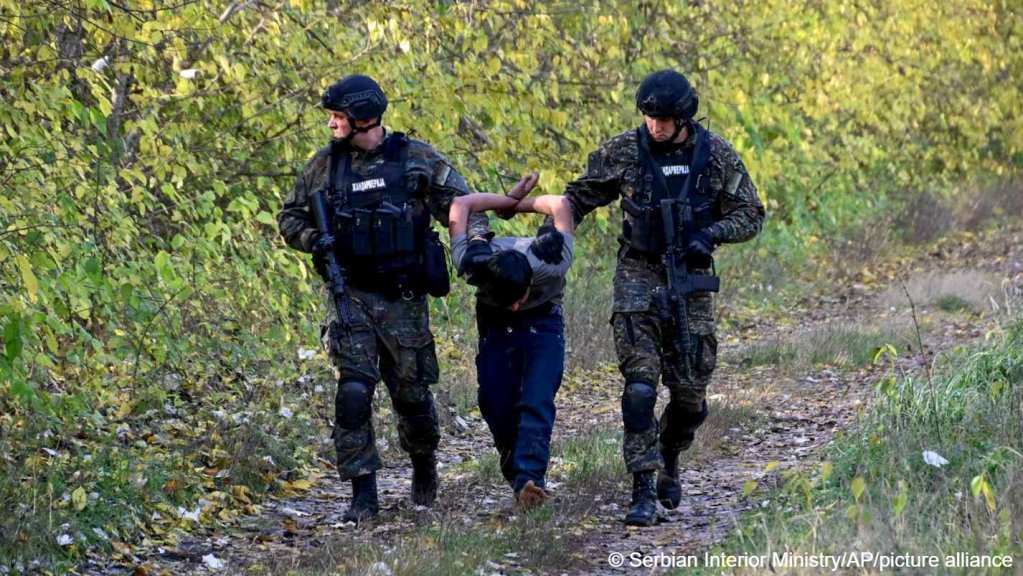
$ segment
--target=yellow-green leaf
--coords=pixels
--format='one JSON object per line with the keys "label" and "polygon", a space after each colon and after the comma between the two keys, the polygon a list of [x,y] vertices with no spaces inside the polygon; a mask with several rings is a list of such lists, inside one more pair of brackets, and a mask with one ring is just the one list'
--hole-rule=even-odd
{"label": "yellow-green leaf", "polygon": [[81,511],[85,509],[87,505],[87,495],[83,487],[78,487],[72,492],[71,497],[72,503],[76,511]]}
{"label": "yellow-green leaf", "polygon": [[18,265],[21,273],[22,279],[24,285],[30,301],[35,304],[38,300],[38,280],[33,271],[30,263],[27,257],[20,254],[17,258]]}
{"label": "yellow-green leaf", "polygon": [[866,484],[862,477],[856,477],[852,482],[851,488],[855,499],[858,501],[865,490]]}

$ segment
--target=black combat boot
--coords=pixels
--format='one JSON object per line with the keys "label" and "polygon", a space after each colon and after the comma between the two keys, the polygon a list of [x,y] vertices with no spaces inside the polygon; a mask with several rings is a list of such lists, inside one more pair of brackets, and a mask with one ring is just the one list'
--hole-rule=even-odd
{"label": "black combat boot", "polygon": [[662,437],[661,435],[660,453],[665,464],[664,469],[658,472],[657,485],[657,498],[666,509],[674,510],[679,506],[681,499],[681,487],[678,468],[680,454],[692,445],[698,428],[705,422],[709,415],[709,408],[706,401],[703,401],[700,412],[679,411],[674,404],[669,403],[662,415],[661,422]]}
{"label": "black combat boot", "polygon": [[670,510],[674,510],[679,506],[681,499],[681,484],[679,479],[678,460],[681,453],[677,451],[662,451],[661,454],[665,464],[664,469],[658,471],[658,475],[656,488],[657,494],[657,498],[661,505]]}
{"label": "black combat boot", "polygon": [[413,468],[411,496],[414,503],[423,506],[430,506],[435,500],[439,483],[436,465],[436,457],[434,453],[426,455],[413,455],[411,459]]}
{"label": "black combat boot", "polygon": [[379,509],[376,478],[376,473],[351,478],[353,493],[353,498],[350,506],[343,516],[343,520],[358,523],[374,519],[379,516]]}
{"label": "black combat boot", "polygon": [[637,526],[652,526],[656,520],[655,472],[653,470],[634,473],[633,478],[632,500],[624,522],[628,525]]}

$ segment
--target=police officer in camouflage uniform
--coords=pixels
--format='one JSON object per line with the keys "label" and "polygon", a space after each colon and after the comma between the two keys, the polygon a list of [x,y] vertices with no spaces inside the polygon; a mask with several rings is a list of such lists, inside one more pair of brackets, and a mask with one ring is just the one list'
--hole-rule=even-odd
{"label": "police officer in camouflage uniform", "polygon": [[[667,308],[665,267],[660,259],[665,250],[665,238],[658,211],[646,210],[652,219],[623,212],[623,229],[614,284],[612,324],[620,370],[625,381],[621,407],[625,431],[623,449],[627,467],[634,477],[632,500],[625,522],[631,525],[651,525],[655,521],[656,499],[669,509],[677,508],[682,498],[677,466],[680,453],[691,446],[696,431],[709,415],[705,393],[716,363],[717,344],[711,292],[692,293],[687,299],[690,337],[694,351],[690,359],[673,345],[675,325]],[[565,195],[571,204],[577,225],[590,211],[624,197],[643,208],[656,208],[662,199],[688,200],[695,223],[682,240],[691,273],[710,274],[715,245],[747,241],[760,232],[765,212],[754,185],[736,151],[722,137],[703,128],[695,119],[699,98],[685,77],[673,70],[662,70],[645,77],[636,93],[636,104],[644,116],[644,124],[604,142],[589,158],[585,173],[566,187]],[[671,397],[658,422],[654,413],[658,379],[668,388]],[[659,472],[655,490],[654,471]]]}
{"label": "police officer in camouflage uniform", "polygon": [[[401,446],[411,457],[413,467],[412,498],[416,504],[431,505],[436,495],[438,482],[435,453],[439,439],[439,427],[430,386],[438,381],[438,365],[429,324],[427,294],[442,295],[447,289],[446,266],[440,251],[443,288],[435,288],[437,271],[425,269],[430,254],[443,249],[430,225],[431,217],[446,226],[452,198],[470,192],[465,181],[443,156],[424,142],[385,130],[380,121],[388,103],[385,95],[375,80],[363,75],[349,75],[327,88],[321,103],[329,113],[333,140],[309,160],[277,218],[282,236],[290,247],[311,253],[322,275],[324,255],[332,250],[345,272],[348,289],[347,306],[342,306],[343,324],[332,305],[321,334],[338,378],[334,440],[340,477],[352,481],[353,501],[344,518],[356,522],[376,517],[379,510],[375,473],[382,467],[370,418],[374,387],[381,378],[387,387],[397,418]],[[317,230],[309,208],[309,194],[324,189],[329,205],[333,235],[324,237]],[[476,214],[468,223],[473,236],[490,237],[486,216]]]}

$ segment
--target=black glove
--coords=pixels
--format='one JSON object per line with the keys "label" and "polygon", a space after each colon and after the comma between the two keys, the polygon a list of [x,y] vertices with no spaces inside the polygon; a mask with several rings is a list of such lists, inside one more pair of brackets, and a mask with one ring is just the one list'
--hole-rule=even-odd
{"label": "black glove", "polygon": [[698,231],[690,234],[686,246],[686,256],[689,266],[695,268],[709,268],[712,264],[712,255],[714,248],[713,242],[710,234],[705,231]]}
{"label": "black glove", "polygon": [[554,265],[560,264],[564,257],[563,252],[565,240],[564,237],[554,226],[545,224],[540,227],[537,232],[537,236],[530,246],[530,251],[538,258],[546,263]]}
{"label": "black glove", "polygon": [[334,239],[332,235],[328,234],[322,234],[318,233],[312,244],[312,252],[314,268],[320,276],[326,278],[326,255],[334,249]]}
{"label": "black glove", "polygon": [[475,238],[470,240],[461,260],[458,273],[471,278],[480,268],[485,267],[493,253],[493,251],[488,240],[481,238]]}

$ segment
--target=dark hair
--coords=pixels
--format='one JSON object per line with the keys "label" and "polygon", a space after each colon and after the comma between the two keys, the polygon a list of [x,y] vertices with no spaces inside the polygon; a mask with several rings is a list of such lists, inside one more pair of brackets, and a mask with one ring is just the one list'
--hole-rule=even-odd
{"label": "dark hair", "polygon": [[485,291],[499,307],[506,308],[522,298],[526,293],[532,281],[533,271],[527,257],[520,252],[513,250],[502,250],[491,256],[486,265],[486,282]]}

